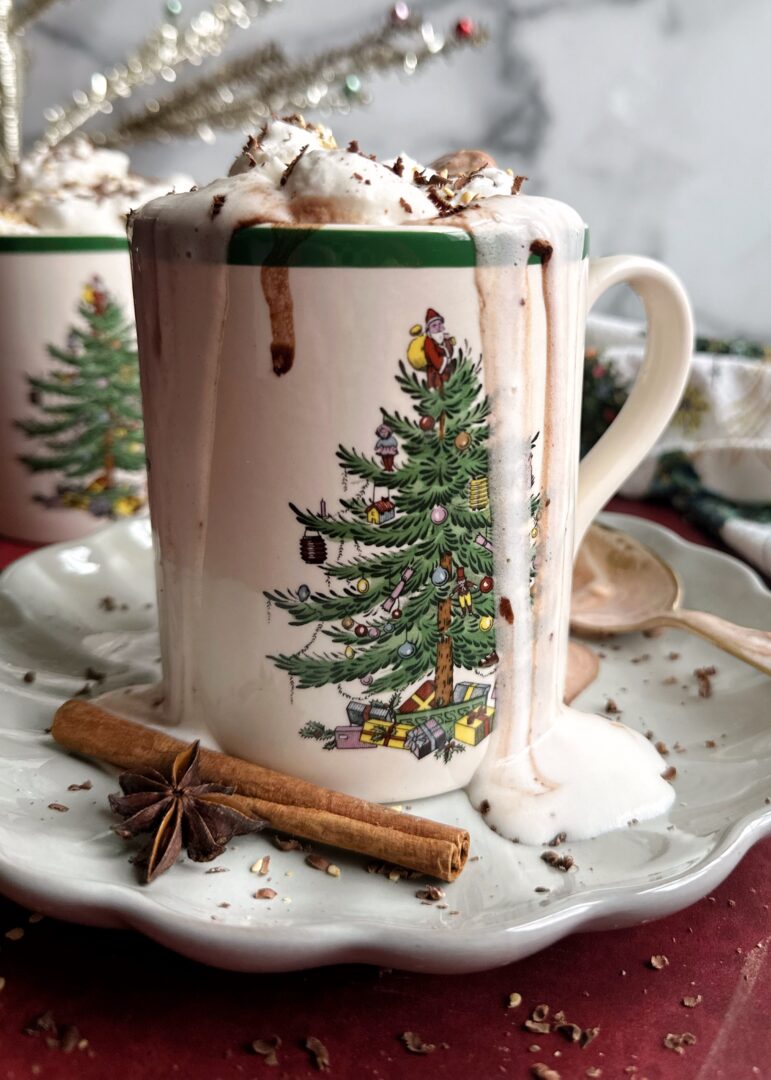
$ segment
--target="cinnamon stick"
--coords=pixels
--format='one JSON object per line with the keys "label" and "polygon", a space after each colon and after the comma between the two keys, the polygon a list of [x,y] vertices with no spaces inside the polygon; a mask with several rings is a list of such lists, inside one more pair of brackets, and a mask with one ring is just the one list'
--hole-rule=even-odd
{"label": "cinnamon stick", "polygon": [[[452,882],[461,872],[468,857],[470,837],[465,830],[389,809],[223,753],[201,748],[199,761],[202,780],[235,786],[239,808],[258,814],[279,831],[365,855]],[[74,753],[102,760],[127,771],[139,772],[150,767],[166,773],[185,743],[165,733],[116,716],[95,704],[81,700],[70,700],[58,708],[51,731],[56,742]]]}

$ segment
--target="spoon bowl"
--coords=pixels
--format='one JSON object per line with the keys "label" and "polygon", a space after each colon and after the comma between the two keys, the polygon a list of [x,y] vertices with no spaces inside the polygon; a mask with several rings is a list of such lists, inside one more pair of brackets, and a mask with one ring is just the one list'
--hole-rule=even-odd
{"label": "spoon bowl", "polygon": [[672,626],[695,633],[771,676],[771,632],[739,626],[710,613],[690,611],[681,608],[682,586],[674,570],[648,547],[619,530],[595,524],[588,531],[576,559],[571,606],[571,630],[580,636],[593,637],[641,631],[661,626]]}

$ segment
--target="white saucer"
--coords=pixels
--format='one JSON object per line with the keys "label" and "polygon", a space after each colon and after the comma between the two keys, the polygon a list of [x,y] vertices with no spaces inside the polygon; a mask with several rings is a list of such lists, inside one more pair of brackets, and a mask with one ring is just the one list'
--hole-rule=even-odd
{"label": "white saucer", "polygon": [[[544,864],[541,850],[508,843],[486,829],[461,792],[414,804],[414,812],[469,828],[474,860],[455,884],[446,887],[446,908],[424,905],[413,895],[421,883],[366,874],[363,859],[332,853],[343,874],[337,879],[306,867],[302,853],[276,851],[268,836],[239,838],[214,866],[230,870],[211,874],[212,865],[183,861],[150,887],[137,885],[126,845],[111,832],[106,796],[118,786],[111,775],[61,752],[45,732],[57,703],[81,689],[88,666],[108,673],[103,689],[157,677],[152,558],[147,522],[116,524],[80,543],[64,543],[34,553],[8,568],[0,581],[0,890],[19,902],[57,917],[100,926],[129,926],[186,955],[216,966],[249,971],[287,970],[329,963],[359,961],[439,973],[481,969],[517,960],[574,931],[617,927],[659,917],[687,906],[716,887],[757,840],[771,831],[771,680],[699,640],[671,631],[660,637],[633,636],[605,647],[600,676],[578,701],[584,709],[603,711],[609,696],[620,706],[623,720],[686,752],[671,751],[668,761],[677,766],[677,802],[668,817],[564,847],[579,867],[566,874]],[[649,544],[674,565],[684,579],[687,602],[762,628],[771,625],[771,596],[751,570],[730,557],[688,543],[661,527],[629,516],[606,515],[605,520]],[[715,664],[714,696],[700,699],[693,669]],[[269,878],[250,874],[250,865],[262,854],[272,855]],[[266,885],[278,891],[275,901],[255,900],[252,893]],[[67,786],[90,778],[92,790],[69,792]],[[108,612],[98,602],[109,595],[118,607]],[[69,806],[67,813],[49,809],[51,802]],[[33,684],[22,681],[27,670],[37,672]]]}

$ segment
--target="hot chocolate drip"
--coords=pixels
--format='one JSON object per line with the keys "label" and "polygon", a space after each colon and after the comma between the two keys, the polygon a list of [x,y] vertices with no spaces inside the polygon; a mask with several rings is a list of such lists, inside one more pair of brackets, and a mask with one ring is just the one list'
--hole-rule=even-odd
{"label": "hot chocolate drip", "polygon": [[270,348],[273,370],[276,375],[280,376],[289,372],[293,365],[295,356],[295,341],[293,307],[288,268],[277,266],[263,266],[261,270],[261,282],[263,293],[269,309],[271,329],[271,341]]}

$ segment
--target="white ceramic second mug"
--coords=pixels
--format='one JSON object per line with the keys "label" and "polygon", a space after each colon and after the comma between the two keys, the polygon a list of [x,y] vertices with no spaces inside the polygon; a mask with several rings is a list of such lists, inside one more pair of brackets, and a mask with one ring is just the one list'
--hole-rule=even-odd
{"label": "white ceramic second mug", "polygon": [[[537,243],[480,267],[474,240],[460,229],[249,228],[236,233],[222,259],[195,256],[174,227],[139,218],[134,225],[132,252],[149,464],[151,512],[157,552],[166,717],[207,728],[226,751],[342,790],[384,802],[431,795],[467,784],[504,719],[500,713],[526,685],[542,730],[562,699],[574,540],[657,438],[683,392],[691,344],[691,317],[681,286],[665,268],[646,259],[624,256],[590,262],[579,245]],[[641,295],[649,317],[648,355],[635,389],[616,422],[578,470],[580,400],[586,309],[606,288],[625,281]],[[540,732],[534,728],[521,734],[523,753]]]}

